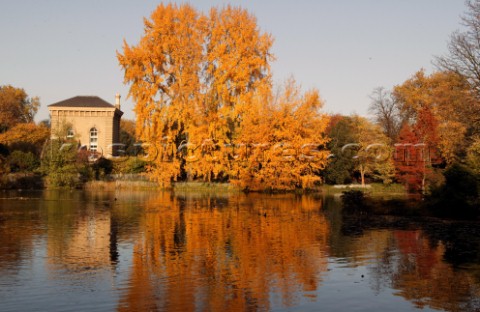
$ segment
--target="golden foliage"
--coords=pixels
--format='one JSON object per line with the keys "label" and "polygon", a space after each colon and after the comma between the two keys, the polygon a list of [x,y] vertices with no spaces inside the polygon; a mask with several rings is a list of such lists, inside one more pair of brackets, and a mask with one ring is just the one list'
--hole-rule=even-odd
{"label": "golden foliage", "polygon": [[48,128],[43,125],[37,125],[33,123],[19,123],[14,126],[9,130],[3,133],[0,133],[0,144],[10,145],[9,144],[20,142],[29,143],[35,145],[41,145],[49,138],[50,132]]}
{"label": "golden foliage", "polygon": [[[154,179],[165,185],[178,179],[213,181],[227,180],[233,177],[248,187],[253,168],[259,164],[252,159],[253,154],[248,157],[249,166],[237,163],[237,149],[240,145],[250,149],[254,145],[270,144],[274,148],[270,153],[284,153],[285,147],[277,144],[291,144],[291,148],[297,152],[311,147],[306,145],[323,145],[326,140],[323,136],[327,118],[317,112],[322,105],[317,91],[311,91],[302,96],[292,80],[286,88],[284,94],[275,98],[272,94],[269,62],[273,59],[270,51],[273,41],[271,36],[259,30],[255,18],[245,10],[237,7],[212,8],[208,15],[199,12],[189,5],[161,4],[152,14],[150,20],[145,19],[145,32],[138,45],[134,46],[124,43],[123,52],[116,55],[125,72],[124,82],[130,85],[130,94],[136,102],[137,134],[148,148],[151,159],[150,173]],[[272,181],[264,185],[269,188],[290,189],[301,186],[306,187],[319,180],[317,173],[326,164],[321,160],[307,163],[302,161],[286,162],[274,160],[271,155],[263,169],[253,173],[255,180]],[[317,152],[315,157],[324,154]],[[285,158],[284,154],[276,157]]]}
{"label": "golden foliage", "polygon": [[403,111],[407,114],[411,116],[411,119],[418,120],[423,111],[429,110],[433,113],[433,117],[438,125],[436,128],[438,139],[438,147],[442,156],[448,163],[452,163],[455,159],[456,153],[466,148],[465,143],[465,136],[467,132],[474,133],[478,133],[479,129],[478,111],[480,108],[480,104],[465,78],[454,72],[437,72],[427,77],[422,69],[411,78],[400,85],[395,87],[394,91],[395,95],[401,102]]}
{"label": "golden foliage", "polygon": [[252,190],[261,190],[265,189],[278,190],[291,190],[297,188],[312,188],[315,183],[320,181],[319,171],[325,168],[328,153],[324,146],[328,141],[325,132],[329,117],[318,112],[323,105],[317,90],[311,90],[303,95],[293,79],[289,79],[283,89],[279,91],[275,97],[268,91],[253,98],[251,103],[242,115],[243,119],[237,141],[238,146],[243,148],[237,156],[243,160],[235,163],[237,181],[242,187]]}
{"label": "golden foliage", "polygon": [[8,85],[4,86],[0,86],[0,132],[4,132],[18,123],[31,123],[40,105],[38,97],[36,97],[29,99],[27,93],[22,89]]}
{"label": "golden foliage", "polygon": [[354,135],[354,139],[358,144],[358,149],[355,158],[355,167],[360,174],[362,187],[365,185],[365,175],[371,175],[381,179],[385,184],[391,182],[395,174],[395,170],[392,157],[392,151],[389,138],[385,135],[380,127],[366,119],[357,115],[351,116],[351,125]]}

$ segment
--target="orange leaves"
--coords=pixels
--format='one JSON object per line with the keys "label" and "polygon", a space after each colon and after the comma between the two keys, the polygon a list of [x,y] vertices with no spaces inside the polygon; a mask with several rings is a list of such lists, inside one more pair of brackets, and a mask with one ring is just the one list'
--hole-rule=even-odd
{"label": "orange leaves", "polygon": [[36,97],[29,99],[26,93],[23,89],[18,88],[8,85],[4,86],[0,86],[0,133],[5,131],[12,127],[18,123],[26,123],[33,122],[33,119],[40,105],[38,97]]}
{"label": "orange leaves", "polygon": [[[309,185],[318,180],[318,171],[325,166],[326,151],[316,150],[327,141],[324,134],[328,118],[317,111],[323,106],[316,89],[303,95],[292,79],[287,83],[283,94],[275,98],[271,90],[270,60],[274,59],[270,51],[273,41],[271,36],[259,30],[255,17],[239,7],[226,6],[220,9],[214,8],[206,15],[197,11],[190,5],[161,4],[152,14],[150,20],[145,20],[145,33],[137,46],[124,45],[123,54],[118,53],[118,59],[125,72],[125,82],[130,84],[130,94],[136,102],[137,132],[141,140],[149,144],[149,152],[159,154],[151,166],[152,177],[162,183],[167,184],[178,179],[213,181],[223,181],[235,179],[251,189],[250,180],[259,180],[261,187],[288,189]],[[319,158],[312,162],[293,161],[282,162],[292,156],[305,160],[302,150],[308,151],[308,157]],[[260,156],[266,156],[265,163],[259,163]],[[269,147],[265,150],[256,148],[265,145]],[[242,147],[251,150],[244,153]],[[252,147],[257,151],[251,152]]]}
{"label": "orange leaves", "polygon": [[403,111],[411,116],[411,121],[415,123],[421,143],[428,143],[439,147],[443,157],[449,164],[453,162],[458,152],[465,148],[462,144],[465,140],[465,132],[477,132],[479,127],[476,115],[480,108],[474,94],[465,78],[453,72],[438,72],[428,76],[423,71],[419,71],[410,79],[400,85],[395,87],[394,94],[400,101]]}
{"label": "orange leaves", "polygon": [[251,152],[247,156],[247,161],[236,163],[238,175],[237,183],[251,190],[262,190],[266,189],[279,190],[291,190],[297,188],[310,188],[320,181],[319,173],[326,165],[327,151],[324,147],[328,140],[325,134],[325,130],[328,123],[329,117],[319,113],[318,109],[323,105],[316,89],[301,95],[300,89],[291,78],[275,99],[270,93],[268,93],[254,97],[249,110],[244,113],[243,120],[237,142],[251,148]]}
{"label": "orange leaves", "polygon": [[40,145],[48,139],[50,132],[48,128],[42,125],[37,126],[33,123],[20,123],[12,127],[9,131],[0,134],[0,144],[8,145],[14,143],[21,142],[30,143],[36,145]]}
{"label": "orange leaves", "polygon": [[[136,102],[137,124],[137,132],[143,141],[151,144],[151,148],[167,154],[168,162],[157,162],[152,168],[157,179],[167,182],[185,175],[185,169],[191,177],[209,180],[226,171],[225,165],[218,165],[217,159],[225,160],[227,154],[218,147],[232,143],[238,116],[236,106],[260,85],[269,83],[269,59],[271,43],[267,35],[261,33],[257,27],[255,18],[243,9],[228,6],[222,9],[212,9],[209,15],[202,14],[189,5],[160,4],[152,14],[150,20],[145,19],[145,33],[136,47],[124,43],[123,53],[117,53],[118,59],[125,72],[125,82],[130,84],[130,94]],[[197,162],[185,162],[184,152],[199,159]],[[214,142],[215,148],[207,148],[204,142],[210,140]],[[162,142],[166,139],[174,147],[167,150]],[[214,156],[204,158],[205,154]]]}
{"label": "orange leaves", "polygon": [[263,79],[268,79],[269,63],[271,56],[269,51],[273,41],[270,35],[260,33],[256,24],[256,19],[246,11],[240,8],[228,6],[221,10],[213,8],[210,13],[210,28],[211,38],[207,44],[208,60],[206,76],[214,91],[224,105],[232,104],[235,100],[236,96],[243,94],[256,87],[256,84],[261,83]]}

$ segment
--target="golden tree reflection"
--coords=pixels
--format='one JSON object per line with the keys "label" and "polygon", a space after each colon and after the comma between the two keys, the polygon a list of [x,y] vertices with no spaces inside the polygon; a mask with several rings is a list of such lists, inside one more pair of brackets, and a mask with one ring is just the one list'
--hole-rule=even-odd
{"label": "golden tree reflection", "polygon": [[[26,197],[0,198],[0,269],[3,285],[14,285],[24,277],[39,276],[35,281],[36,285],[48,284],[53,293],[65,289],[76,295],[86,294],[89,300],[110,300],[103,289],[113,296],[108,303],[121,311],[260,311],[323,305],[345,299],[352,300],[349,293],[330,297],[332,289],[349,289],[356,278],[351,279],[349,273],[361,273],[361,281],[367,281],[370,288],[358,302],[361,307],[377,295],[390,297],[392,293],[415,307],[448,311],[480,311],[480,294],[478,260],[480,256],[477,223],[425,219],[413,221],[391,216],[343,216],[340,207],[329,201],[308,196],[251,194],[216,196],[194,195],[182,196],[169,193],[144,193],[46,192],[43,197],[25,201]],[[20,290],[33,291],[26,285],[18,285]],[[97,298],[89,292],[97,289]]]}
{"label": "golden tree reflection", "polygon": [[321,202],[312,198],[284,196],[231,196],[227,198],[215,197],[174,197],[166,194],[147,204],[142,226],[145,237],[134,246],[133,264],[128,291],[120,302],[119,311],[143,310],[224,311],[262,310],[269,309],[273,295],[280,298],[285,306],[294,305],[298,293],[311,297],[319,287],[322,273],[327,270],[327,261],[324,255],[327,251],[328,225],[321,211]]}

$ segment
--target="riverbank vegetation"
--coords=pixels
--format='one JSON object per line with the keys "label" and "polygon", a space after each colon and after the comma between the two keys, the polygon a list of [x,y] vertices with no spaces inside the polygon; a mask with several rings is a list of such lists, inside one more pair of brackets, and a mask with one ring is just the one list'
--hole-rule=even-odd
{"label": "riverbank vegetation", "polygon": [[273,61],[273,36],[259,29],[255,16],[240,7],[227,6],[202,13],[191,5],[160,4],[145,22],[144,33],[137,44],[124,43],[123,49],[116,54],[124,74],[124,82],[130,86],[129,96],[135,101],[136,121],[122,121],[120,137],[127,154],[113,159],[92,158],[88,151],[79,151],[74,142],[63,139],[49,142],[48,122],[32,123],[39,104],[38,98],[29,98],[24,90],[9,86],[0,86],[0,170],[3,176],[13,173],[34,173],[45,178],[47,187],[75,187],[91,180],[108,180],[125,174],[139,174],[165,188],[189,189],[189,185],[200,185],[204,188],[215,189],[223,185],[245,191],[290,192],[322,191],[327,194],[344,191],[327,185],[361,185],[362,194],[368,197],[384,194],[409,194],[422,201],[425,209],[437,209],[439,214],[448,215],[460,204],[466,216],[478,214],[478,183],[480,176],[480,81],[474,70],[480,65],[480,47],[475,39],[479,33],[480,0],[467,2],[467,10],[462,19],[467,31],[454,33],[448,45],[449,54],[435,58],[436,70],[430,74],[421,68],[408,79],[391,88],[379,87],[371,92],[370,119],[356,115],[328,114],[322,111],[324,101],[317,89],[303,91],[292,76],[281,86],[274,85],[270,66]]}

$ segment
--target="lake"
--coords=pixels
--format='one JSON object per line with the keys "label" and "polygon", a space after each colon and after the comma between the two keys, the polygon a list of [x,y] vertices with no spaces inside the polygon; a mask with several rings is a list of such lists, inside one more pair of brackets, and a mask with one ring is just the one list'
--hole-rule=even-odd
{"label": "lake", "polygon": [[344,215],[338,198],[316,196],[245,194],[212,194],[122,191],[76,191],[0,192],[0,311],[420,311],[480,311],[480,224],[476,222],[458,222],[433,219],[410,219],[387,216],[369,217]]}

